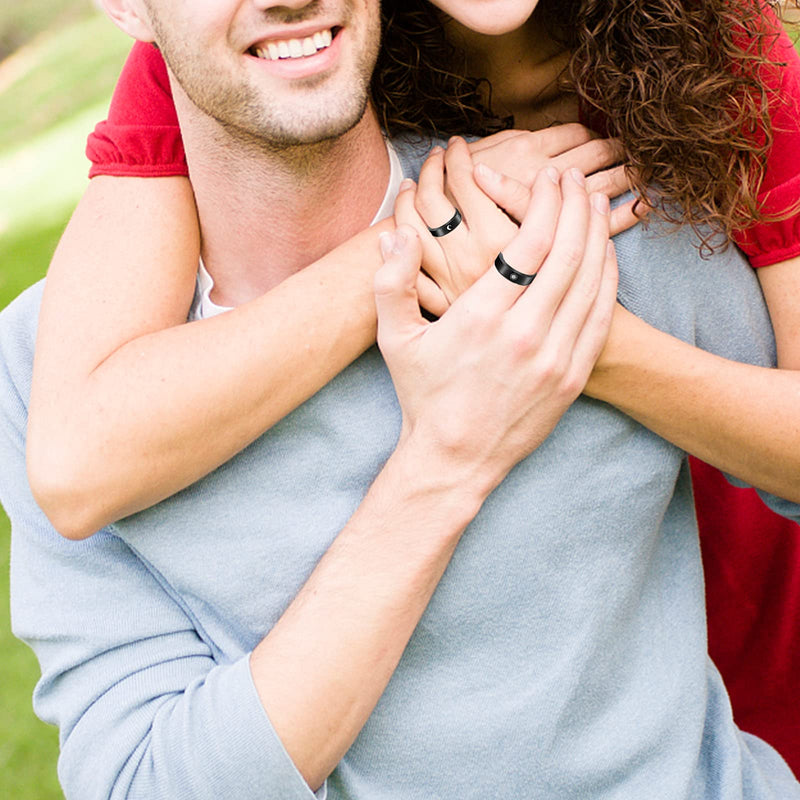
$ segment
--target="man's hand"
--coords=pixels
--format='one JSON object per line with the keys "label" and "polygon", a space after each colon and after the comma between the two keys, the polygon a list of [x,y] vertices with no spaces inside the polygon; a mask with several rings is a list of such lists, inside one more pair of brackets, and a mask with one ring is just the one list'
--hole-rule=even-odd
{"label": "man's hand", "polygon": [[457,468],[482,492],[491,491],[518,461],[538,447],[582,389],[607,337],[616,291],[616,258],[608,240],[608,201],[604,195],[588,196],[582,174],[572,169],[559,180],[555,172],[544,170],[537,176],[531,199],[518,232],[504,249],[505,260],[520,272],[538,275],[528,289],[513,284],[491,266],[435,323],[426,322],[420,314],[415,283],[421,259],[421,245],[414,229],[402,225],[395,234],[384,234],[383,247],[385,262],[375,280],[378,315],[378,342],[391,372],[403,413],[402,445],[405,440],[423,441],[442,467]]}

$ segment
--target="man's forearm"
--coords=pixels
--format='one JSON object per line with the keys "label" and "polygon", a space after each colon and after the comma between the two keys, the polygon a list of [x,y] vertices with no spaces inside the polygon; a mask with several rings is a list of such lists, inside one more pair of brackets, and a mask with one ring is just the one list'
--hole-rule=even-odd
{"label": "man's forearm", "polygon": [[271,722],[304,779],[315,791],[339,762],[367,720],[389,680],[450,559],[460,537],[484,499],[482,492],[467,488],[467,480],[452,464],[434,464],[413,441],[405,440],[392,455],[362,503],[272,631],[252,653],[251,668],[255,684]]}
{"label": "man's forearm", "polygon": [[[445,570],[464,529],[508,472],[545,439],[582,387],[605,339],[616,289],[616,263],[608,244],[607,216],[597,208],[585,237],[585,259],[579,263],[558,254],[590,215],[589,197],[573,176],[561,182],[566,200],[560,219],[556,182],[545,174],[537,182],[537,202],[550,208],[550,226],[559,225],[550,260],[545,259],[536,295],[525,296],[535,306],[527,308],[520,289],[490,269],[433,325],[421,319],[414,287],[421,256],[421,243],[405,225],[381,243],[386,262],[376,277],[379,342],[397,393],[403,420],[399,444],[356,511],[280,620],[252,654],[252,674],[264,707],[283,744],[309,785],[315,790],[338,763],[363,726],[390,679],[413,632]],[[536,263],[541,210],[532,202],[530,216],[506,251],[513,263]],[[568,365],[554,369],[555,353],[572,352]]]}

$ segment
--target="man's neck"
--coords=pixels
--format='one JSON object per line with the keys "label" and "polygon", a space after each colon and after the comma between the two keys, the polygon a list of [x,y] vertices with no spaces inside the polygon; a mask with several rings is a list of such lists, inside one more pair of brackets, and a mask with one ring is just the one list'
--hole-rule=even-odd
{"label": "man's neck", "polygon": [[175,96],[201,227],[203,260],[216,285],[212,297],[218,305],[238,305],[259,296],[368,226],[379,208],[389,182],[390,164],[384,140],[375,115],[370,108],[354,129],[338,139],[316,145],[277,149],[233,136],[214,121],[197,113],[177,88]]}

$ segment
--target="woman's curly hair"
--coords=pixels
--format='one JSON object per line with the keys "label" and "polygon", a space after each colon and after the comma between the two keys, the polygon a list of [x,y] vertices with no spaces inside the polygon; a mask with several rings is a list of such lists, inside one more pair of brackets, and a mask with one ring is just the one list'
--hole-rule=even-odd
{"label": "woman's curly hair", "polygon": [[[725,245],[732,231],[744,229],[766,218],[759,207],[758,194],[772,137],[770,114],[783,100],[775,89],[780,66],[770,61],[770,51],[778,32],[773,18],[765,12],[780,5],[776,0],[541,0],[535,12],[552,36],[573,53],[564,78],[564,89],[576,93],[588,119],[602,121],[604,132],[621,140],[632,185],[644,202],[670,223],[690,225],[699,232],[705,253]],[[425,0],[384,1],[385,45],[374,86],[376,97],[393,97],[380,116],[388,130],[409,129],[484,134],[507,126],[508,121],[492,115],[483,82],[463,76],[465,59],[454,47],[444,47],[441,18]]]}
{"label": "woman's curly hair", "polygon": [[772,138],[770,111],[783,101],[776,90],[779,66],[770,61],[769,52],[779,34],[766,6],[778,5],[766,0],[542,0],[538,10],[551,31],[572,53],[567,79],[586,109],[605,120],[606,132],[622,140],[630,179],[638,195],[662,217],[675,224],[688,223],[699,232],[705,252],[725,245],[733,230],[742,230],[765,218],[757,199]]}
{"label": "woman's curly hair", "polygon": [[498,117],[490,111],[491,91],[487,80],[466,75],[466,56],[446,38],[440,12],[426,0],[382,0],[383,41],[372,79],[372,96],[382,127],[391,135],[408,132],[445,138],[451,135],[462,134],[485,136],[511,126],[512,117]]}

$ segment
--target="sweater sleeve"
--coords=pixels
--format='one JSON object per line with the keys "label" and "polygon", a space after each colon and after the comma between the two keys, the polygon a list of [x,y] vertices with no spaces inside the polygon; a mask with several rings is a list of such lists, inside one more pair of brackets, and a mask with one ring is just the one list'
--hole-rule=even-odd
{"label": "sweater sleeve", "polygon": [[70,542],[57,535],[32,499],[25,475],[25,421],[40,287],[32,289],[0,314],[0,498],[12,522],[12,623],[15,634],[33,648],[43,671],[33,699],[37,715],[60,728],[59,776],[68,800],[132,799],[171,800],[278,798],[285,800],[307,800],[315,798],[286,753],[259,700],[249,669],[249,653],[226,660],[161,577],[110,531],[102,531],[84,542]]}
{"label": "sweater sleeve", "polygon": [[770,90],[770,111],[773,130],[773,139],[759,196],[764,212],[769,216],[781,216],[791,211],[788,217],[774,221],[761,222],[744,231],[738,232],[733,236],[754,267],[768,266],[800,255],[800,130],[800,58],[791,40],[776,20],[776,33],[768,51],[773,65],[764,70],[763,77]]}
{"label": "sweater sleeve", "polygon": [[137,177],[184,176],[188,174],[182,139],[165,64],[161,54],[152,44],[136,42],[124,66],[112,98],[108,119],[98,124],[88,138],[86,153],[92,164],[89,176],[103,175]]}

